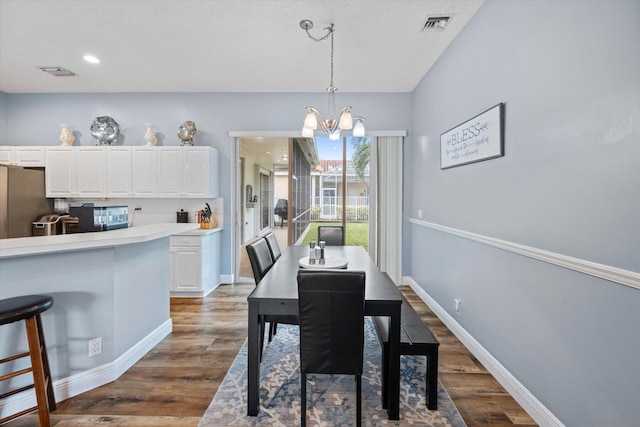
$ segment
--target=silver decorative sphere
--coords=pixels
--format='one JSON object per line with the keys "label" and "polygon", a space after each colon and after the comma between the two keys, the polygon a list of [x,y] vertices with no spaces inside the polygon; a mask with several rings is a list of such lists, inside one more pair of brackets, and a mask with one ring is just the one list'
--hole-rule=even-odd
{"label": "silver decorative sphere", "polygon": [[192,121],[185,121],[179,128],[177,135],[181,142],[181,145],[190,144],[188,145],[193,145],[193,138],[197,131],[195,123]]}
{"label": "silver decorative sphere", "polygon": [[108,116],[101,116],[94,119],[90,128],[91,134],[98,142],[100,144],[111,144],[116,141],[120,132],[120,127],[114,119]]}

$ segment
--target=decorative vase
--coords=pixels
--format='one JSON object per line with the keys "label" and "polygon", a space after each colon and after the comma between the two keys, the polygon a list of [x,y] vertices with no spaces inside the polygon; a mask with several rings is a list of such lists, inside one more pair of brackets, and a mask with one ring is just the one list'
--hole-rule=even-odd
{"label": "decorative vase", "polygon": [[179,128],[177,135],[181,142],[181,146],[188,145],[193,145],[193,138],[197,131],[196,127],[195,122],[191,121],[185,121]]}
{"label": "decorative vase", "polygon": [[72,146],[74,142],[75,138],[68,124],[60,124],[61,130],[59,137],[59,140],[63,143],[60,145],[65,146]]}
{"label": "decorative vase", "polygon": [[146,131],[144,137],[147,142],[146,146],[156,146],[157,144],[157,139],[155,135],[154,128],[155,125],[152,123],[145,123],[146,129]]}
{"label": "decorative vase", "polygon": [[120,132],[120,126],[111,116],[101,116],[95,118],[92,123],[90,128],[91,134],[98,142],[98,145],[111,144],[116,142]]}

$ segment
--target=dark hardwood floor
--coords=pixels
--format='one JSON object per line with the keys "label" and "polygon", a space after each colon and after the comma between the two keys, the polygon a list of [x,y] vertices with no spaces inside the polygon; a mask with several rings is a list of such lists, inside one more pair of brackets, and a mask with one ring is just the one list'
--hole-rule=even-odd
{"label": "dark hardwood floor", "polygon": [[[173,322],[173,332],[116,381],[58,403],[58,409],[52,413],[52,425],[59,427],[101,425],[138,426],[196,426],[209,404],[246,337],[247,302],[246,298],[253,288],[253,284],[222,285],[205,299],[171,299],[171,315]],[[440,341],[439,376],[469,427],[482,426],[535,426],[536,424],[415,294],[408,286],[402,286],[401,290]],[[38,420],[33,414],[6,424],[10,427],[36,426]]]}

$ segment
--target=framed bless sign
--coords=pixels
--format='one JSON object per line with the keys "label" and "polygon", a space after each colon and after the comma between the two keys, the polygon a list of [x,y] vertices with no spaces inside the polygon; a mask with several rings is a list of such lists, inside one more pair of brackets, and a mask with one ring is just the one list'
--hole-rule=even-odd
{"label": "framed bless sign", "polygon": [[441,135],[441,169],[446,169],[467,164],[504,156],[504,103],[501,103],[446,132]]}

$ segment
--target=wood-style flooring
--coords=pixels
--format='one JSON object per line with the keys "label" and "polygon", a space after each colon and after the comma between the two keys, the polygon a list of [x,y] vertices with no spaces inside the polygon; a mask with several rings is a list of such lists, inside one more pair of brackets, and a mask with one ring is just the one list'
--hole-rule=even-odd
{"label": "wood-style flooring", "polygon": [[[247,331],[247,296],[254,288],[253,284],[220,285],[205,299],[171,298],[171,315],[174,331],[116,381],[58,403],[58,409],[52,413],[52,425],[59,427],[105,425],[156,427],[154,426],[196,426],[204,413],[246,337]],[[440,341],[439,377],[459,410],[468,426],[535,426],[536,424],[415,294],[408,286],[402,286],[401,290]],[[37,426],[37,417],[32,414],[6,424],[10,427]]]}

